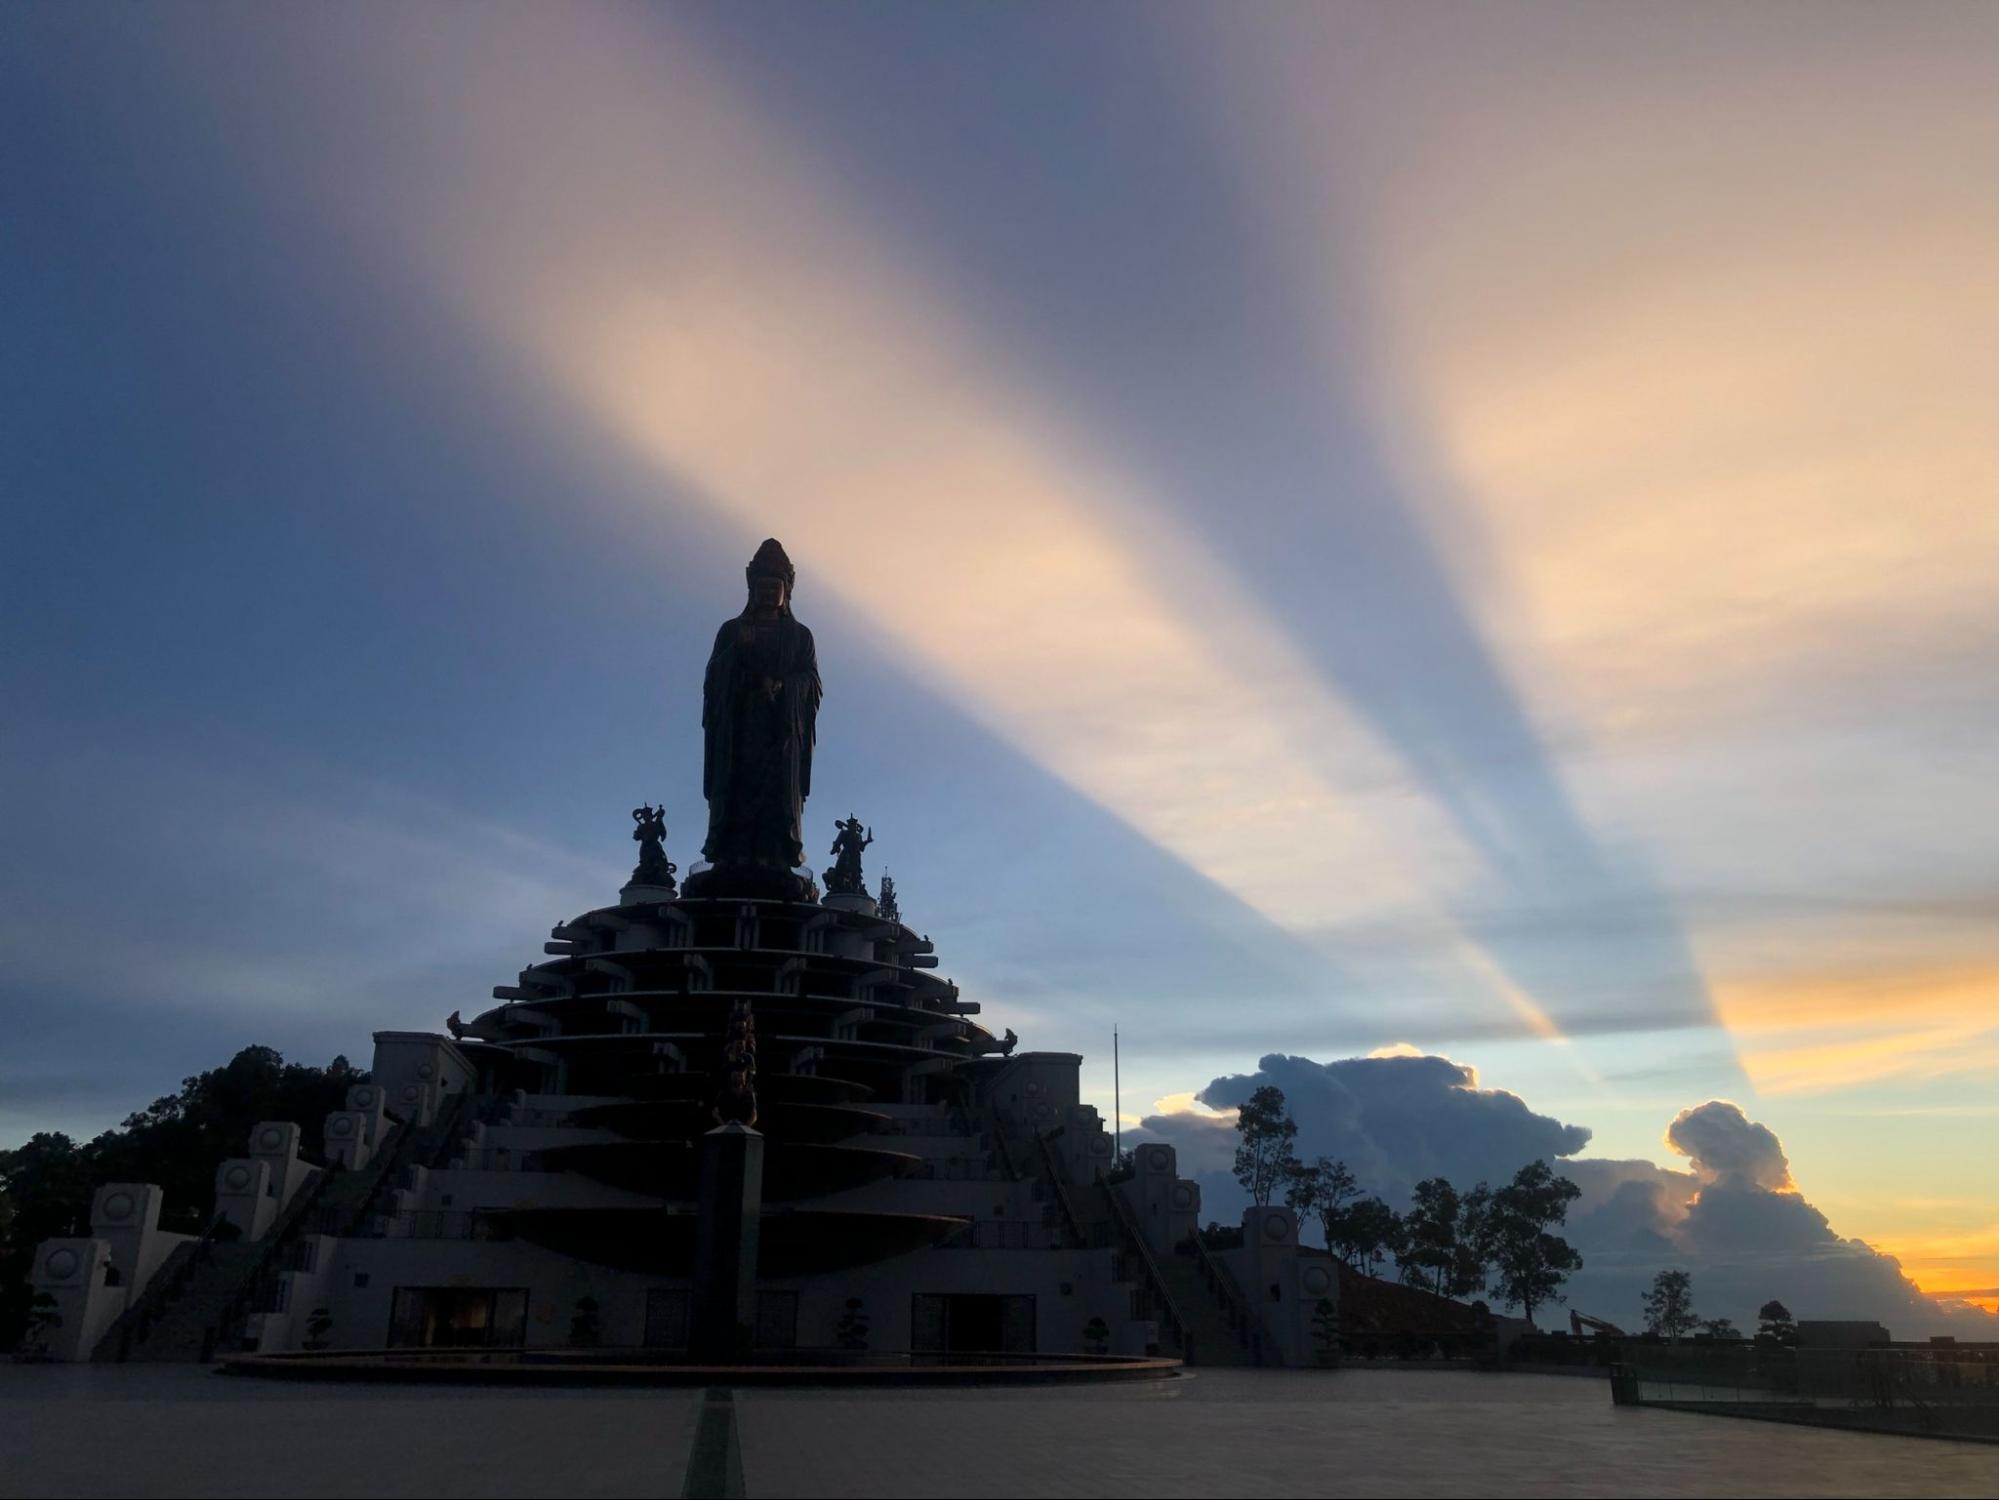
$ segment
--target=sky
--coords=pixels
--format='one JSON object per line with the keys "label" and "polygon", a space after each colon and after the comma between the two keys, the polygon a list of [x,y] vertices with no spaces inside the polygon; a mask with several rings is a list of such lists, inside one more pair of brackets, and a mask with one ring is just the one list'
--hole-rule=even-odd
{"label": "sky", "polygon": [[[707,646],[761,537],[784,540],[827,681],[807,846],[854,812],[946,972],[1028,1047],[1084,1052],[1086,1096],[1111,1115],[1110,1032],[1120,1032],[1123,1123],[1179,1140],[1226,1214],[1213,1119],[1259,1078],[1333,1098],[1300,1138],[1371,1153],[1384,1193],[1426,1161],[1502,1173],[1442,1124],[1494,1108],[1585,1184],[1604,1315],[1636,1316],[1630,1277],[1675,1256],[1721,1287],[1854,1260],[1906,1326],[1999,1304],[1999,595],[1999,194],[1999,13],[1988,6],[1791,4],[1748,6],[951,6],[9,7],[0,13],[0,773],[8,790],[0,833],[0,1145],[43,1128],[90,1134],[252,1041],[307,1060],[366,1055],[374,1028],[433,1028],[535,959],[549,924],[611,900],[631,861],[628,808],[662,800],[683,867],[702,824],[697,694]],[[1356,1136],[1358,1098],[1405,1100]],[[1827,1316],[1866,1300],[1837,1281]]]}

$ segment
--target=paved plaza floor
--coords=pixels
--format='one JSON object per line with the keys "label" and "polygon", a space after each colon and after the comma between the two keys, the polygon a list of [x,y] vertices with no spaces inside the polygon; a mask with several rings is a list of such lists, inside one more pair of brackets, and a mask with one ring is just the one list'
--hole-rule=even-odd
{"label": "paved plaza floor", "polygon": [[[1558,1377],[1360,1369],[1332,1372],[1210,1370],[1172,1381],[1084,1387],[736,1391],[732,1404],[748,1496],[1867,1495],[1999,1495],[1999,1447],[1810,1429],[1612,1406],[1604,1382]],[[682,1495],[703,1394],[684,1390],[490,1390],[264,1383],[174,1366],[0,1368],[0,1496],[279,1496]]]}

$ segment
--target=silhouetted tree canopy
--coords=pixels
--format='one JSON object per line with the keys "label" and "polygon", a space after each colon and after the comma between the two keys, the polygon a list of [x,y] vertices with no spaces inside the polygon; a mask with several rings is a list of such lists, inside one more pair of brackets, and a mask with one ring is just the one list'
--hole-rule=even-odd
{"label": "silhouetted tree canopy", "polygon": [[1497,1295],[1507,1304],[1520,1306],[1530,1326],[1534,1323],[1534,1308],[1560,1299],[1560,1288],[1568,1276],[1582,1267],[1582,1255],[1551,1230],[1565,1222],[1569,1206],[1581,1193],[1575,1182],[1556,1175],[1546,1161],[1533,1161],[1520,1169],[1510,1183],[1493,1194],[1485,1222],[1485,1242],[1497,1274]]}
{"label": "silhouetted tree canopy", "polygon": [[12,1347],[22,1333],[31,1295],[27,1282],[35,1245],[47,1238],[87,1233],[90,1202],[97,1185],[113,1181],[157,1183],[164,1191],[162,1227],[197,1233],[214,1214],[214,1173],[221,1159],[245,1154],[254,1125],[265,1120],[296,1121],[302,1128],[301,1152],[312,1161],[323,1161],[322,1127],[326,1114],[344,1107],[347,1089],[368,1076],[338,1056],[325,1068],[286,1062],[274,1049],[252,1046],[241,1051],[226,1065],[186,1079],[178,1093],[164,1096],[82,1146],[61,1133],[39,1133],[19,1148],[0,1152],[0,1347]]}
{"label": "silhouetted tree canopy", "polygon": [[1285,1189],[1286,1202],[1302,1218],[1317,1217],[1328,1248],[1332,1250],[1341,1224],[1350,1204],[1361,1195],[1357,1181],[1344,1162],[1321,1156],[1310,1164],[1295,1163]]}
{"label": "silhouetted tree canopy", "polygon": [[1259,1208],[1268,1206],[1274,1190],[1292,1176],[1297,1164],[1292,1146],[1298,1129],[1288,1113],[1283,1092],[1273,1085],[1260,1086],[1239,1108],[1237,1126],[1240,1141],[1235,1153],[1233,1174]]}
{"label": "silhouetted tree canopy", "polygon": [[1411,1206],[1401,1219],[1405,1238],[1397,1253],[1397,1265],[1404,1282],[1445,1297],[1461,1296],[1483,1282],[1483,1267],[1473,1270],[1460,1237],[1462,1199],[1450,1182],[1437,1176],[1415,1184]]}
{"label": "silhouetted tree canopy", "polygon": [[1405,1241],[1401,1217],[1380,1197],[1370,1196],[1350,1204],[1337,1221],[1328,1249],[1348,1266],[1367,1275],[1378,1274],[1384,1258],[1398,1256]]}
{"label": "silhouetted tree canopy", "polygon": [[1796,1320],[1782,1301],[1772,1299],[1761,1306],[1758,1311],[1759,1325],[1757,1339],[1785,1346],[1795,1345],[1797,1338]]}
{"label": "silhouetted tree canopy", "polygon": [[1649,1330],[1674,1342],[1699,1325],[1700,1320],[1691,1307],[1691,1274],[1683,1269],[1668,1269],[1658,1273],[1644,1299],[1644,1313]]}

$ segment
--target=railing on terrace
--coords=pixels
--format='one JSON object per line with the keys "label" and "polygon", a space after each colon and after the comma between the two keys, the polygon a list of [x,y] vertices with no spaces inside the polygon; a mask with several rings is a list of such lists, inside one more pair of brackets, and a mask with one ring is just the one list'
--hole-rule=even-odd
{"label": "railing on terrace", "polygon": [[1865,1348],[1794,1348],[1755,1342],[1676,1345],[1625,1340],[1613,1372],[1613,1398],[1623,1404],[1654,1405],[1838,1427],[1999,1440],[1999,1344],[1878,1345]]}
{"label": "railing on terrace", "polygon": [[975,1220],[962,1231],[943,1243],[942,1249],[991,1249],[1042,1250],[1063,1248],[1063,1238],[1061,1232],[1046,1225],[1020,1220]]}
{"label": "railing on terrace", "polygon": [[476,1210],[452,1209],[417,1209],[375,1216],[374,1223],[382,1237],[455,1240],[507,1240],[516,1237],[506,1219]]}

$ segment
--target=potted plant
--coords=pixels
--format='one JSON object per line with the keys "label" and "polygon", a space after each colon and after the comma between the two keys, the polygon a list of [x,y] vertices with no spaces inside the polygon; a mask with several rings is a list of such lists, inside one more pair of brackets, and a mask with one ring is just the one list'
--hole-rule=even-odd
{"label": "potted plant", "polygon": [[1314,1355],[1317,1363],[1323,1366],[1333,1366],[1339,1363],[1337,1307],[1329,1298],[1321,1297],[1315,1303],[1310,1323]]}
{"label": "potted plant", "polygon": [[1087,1352],[1095,1356],[1102,1357],[1109,1353],[1110,1330],[1105,1320],[1099,1316],[1093,1316],[1086,1324],[1082,1332],[1083,1341]]}
{"label": "potted plant", "polygon": [[26,1316],[24,1330],[17,1346],[16,1358],[24,1362],[42,1362],[51,1359],[54,1336],[63,1322],[55,1296],[45,1291],[39,1291],[34,1294]]}
{"label": "potted plant", "polygon": [[569,1336],[570,1346],[582,1348],[596,1347],[601,1341],[602,1329],[599,1303],[593,1298],[585,1296],[575,1302]]}
{"label": "potted plant", "polygon": [[862,1298],[848,1298],[845,1303],[845,1308],[836,1326],[836,1339],[840,1348],[849,1351],[866,1351],[869,1346],[869,1318]]}
{"label": "potted plant", "polygon": [[328,1306],[321,1305],[312,1309],[306,1323],[306,1339],[303,1346],[307,1351],[319,1351],[329,1347],[328,1335],[333,1325],[333,1319]]}

